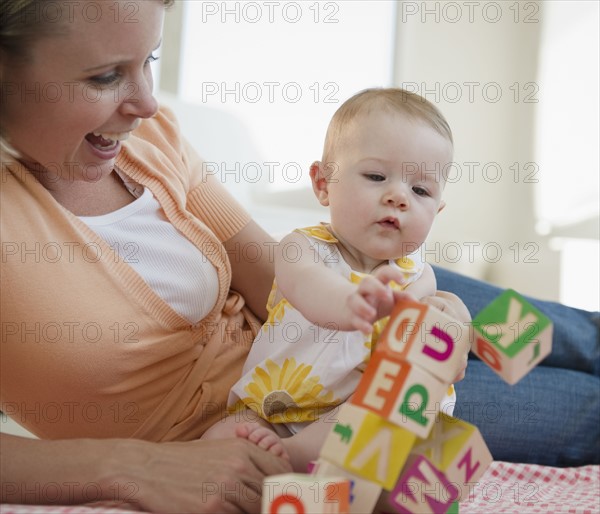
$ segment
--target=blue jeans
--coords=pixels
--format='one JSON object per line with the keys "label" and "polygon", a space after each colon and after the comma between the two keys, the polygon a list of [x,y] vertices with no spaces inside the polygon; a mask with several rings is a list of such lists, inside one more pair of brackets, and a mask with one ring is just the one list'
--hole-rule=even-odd
{"label": "blue jeans", "polygon": [[[456,384],[458,401],[454,412],[456,416],[478,426],[494,458],[498,460],[565,467],[600,463],[600,313],[589,312],[556,303],[527,298],[551,319],[554,325],[552,353],[514,386],[508,385],[471,353],[465,380]],[[473,316],[503,291],[494,286],[435,267],[438,289],[453,292],[461,298]]]}

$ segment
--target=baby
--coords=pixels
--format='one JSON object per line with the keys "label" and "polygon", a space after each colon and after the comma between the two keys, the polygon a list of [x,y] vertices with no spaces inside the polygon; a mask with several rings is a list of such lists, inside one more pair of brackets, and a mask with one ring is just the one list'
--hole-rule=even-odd
{"label": "baby", "polygon": [[[453,143],[450,128],[436,107],[422,97],[400,89],[370,89],[359,93],[345,102],[333,116],[327,132],[322,161],[313,163],[310,172],[313,190],[320,204],[329,208],[331,221],[318,226],[298,229],[284,238],[279,245],[275,265],[276,278],[268,302],[269,317],[254,342],[241,378],[230,392],[230,416],[207,431],[205,438],[243,437],[274,453],[290,459],[295,470],[305,472],[310,461],[316,459],[335,418],[336,408],[352,395],[395,302],[403,298],[424,301],[436,293],[436,283],[432,268],[422,260],[419,250],[429,232],[435,217],[444,207],[442,196],[445,183],[442,171],[453,158]],[[455,399],[454,389],[451,385],[440,409],[451,415]]]}

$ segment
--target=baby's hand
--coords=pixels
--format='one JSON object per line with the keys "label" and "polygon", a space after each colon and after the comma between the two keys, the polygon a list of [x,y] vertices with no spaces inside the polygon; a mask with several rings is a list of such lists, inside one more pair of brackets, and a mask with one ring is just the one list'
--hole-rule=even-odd
{"label": "baby's hand", "polygon": [[464,355],[462,368],[452,382],[453,383],[459,382],[465,378],[468,361],[468,353],[465,353]]}
{"label": "baby's hand", "polygon": [[[393,292],[388,282],[394,281],[400,284],[404,282],[403,274],[398,270],[389,266],[383,266],[372,275],[365,277],[359,284],[357,289],[347,298],[346,305],[349,311],[350,323],[355,329],[367,334],[371,333],[373,323],[379,319],[390,314],[395,302],[399,299],[398,294]],[[414,299],[410,294],[398,293],[406,298]]]}

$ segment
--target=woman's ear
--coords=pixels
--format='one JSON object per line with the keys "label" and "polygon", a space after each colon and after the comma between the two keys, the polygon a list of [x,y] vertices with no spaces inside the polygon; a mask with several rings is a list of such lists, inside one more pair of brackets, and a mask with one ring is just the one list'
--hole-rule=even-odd
{"label": "woman's ear", "polygon": [[322,206],[329,206],[328,187],[328,177],[325,171],[325,167],[321,161],[314,161],[310,167],[310,176],[314,193]]}

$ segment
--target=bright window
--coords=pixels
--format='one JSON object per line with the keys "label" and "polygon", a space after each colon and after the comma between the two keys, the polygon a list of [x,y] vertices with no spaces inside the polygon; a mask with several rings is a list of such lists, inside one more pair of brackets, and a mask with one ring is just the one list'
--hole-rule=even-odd
{"label": "bright window", "polygon": [[[250,187],[260,185],[262,191],[274,192],[309,186],[308,170],[311,162],[320,159],[326,127],[332,114],[346,98],[366,87],[392,85],[396,1],[365,1],[332,1],[189,2],[185,4],[182,69],[180,95],[182,100],[224,110],[241,119],[250,130],[260,155],[260,168],[244,169],[249,163],[226,163],[227,175],[223,181],[234,180],[237,166],[238,181],[246,179]],[[261,181],[255,180],[260,172]]]}
{"label": "bright window", "polygon": [[600,13],[598,2],[563,0],[543,3],[543,29],[540,60],[538,104],[536,150],[540,181],[536,193],[536,212],[542,232],[551,232],[552,228],[576,223],[599,215],[599,155],[598,151],[599,131],[599,51],[600,47],[598,26]]}

